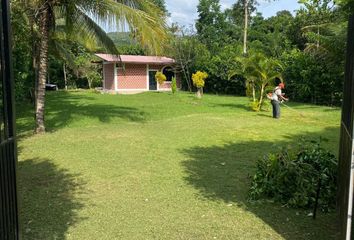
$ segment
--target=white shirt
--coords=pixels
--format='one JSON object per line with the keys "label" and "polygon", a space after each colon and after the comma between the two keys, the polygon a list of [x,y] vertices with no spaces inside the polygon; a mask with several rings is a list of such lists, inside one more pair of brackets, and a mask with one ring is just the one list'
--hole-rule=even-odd
{"label": "white shirt", "polygon": [[281,93],[281,89],[278,85],[278,87],[276,87],[274,91],[272,96],[272,100],[274,100],[279,101],[279,97],[277,96],[281,96],[282,92]]}

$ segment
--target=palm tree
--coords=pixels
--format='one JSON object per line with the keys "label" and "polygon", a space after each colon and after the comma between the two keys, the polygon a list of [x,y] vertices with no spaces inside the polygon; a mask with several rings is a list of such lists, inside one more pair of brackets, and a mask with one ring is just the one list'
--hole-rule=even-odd
{"label": "palm tree", "polygon": [[251,58],[247,57],[243,56],[244,57],[237,57],[236,56],[235,61],[239,63],[239,66],[231,71],[230,70],[229,77],[229,81],[233,76],[238,75],[243,76],[245,79],[245,83],[247,91],[246,90],[246,95],[249,95],[250,92],[252,92],[252,98],[253,102],[256,102],[256,89],[255,91],[256,85],[255,85],[257,78],[255,76],[251,67],[253,63]]}
{"label": "palm tree", "polygon": [[[280,79],[282,82],[282,75],[283,67],[279,61],[275,59],[266,57],[266,56],[260,53],[255,53],[249,57],[239,58],[235,59],[242,64],[241,72],[237,71],[234,73],[241,74],[246,78],[246,85],[251,87],[252,89],[253,102],[254,110],[260,111],[262,106],[264,102],[264,98],[266,94],[266,89],[269,87],[273,87],[276,79]],[[258,99],[255,98],[258,94]]]}
{"label": "palm tree", "polygon": [[124,28],[128,26],[129,30],[133,32],[135,36],[141,43],[145,47],[157,53],[161,52],[163,43],[166,39],[166,30],[165,17],[164,13],[149,0],[69,0],[29,0],[24,2],[24,7],[35,14],[40,36],[39,48],[38,77],[36,87],[35,114],[36,118],[36,124],[35,133],[41,133],[45,132],[44,116],[45,98],[45,86],[48,67],[48,59],[49,41],[52,39],[57,20],[62,19],[65,23],[65,32],[68,34],[82,34],[94,38],[104,46],[111,53],[118,54],[117,50],[114,44],[97,22],[106,22],[112,26],[117,25]]}
{"label": "palm tree", "polygon": [[278,79],[283,80],[281,72],[283,71],[283,68],[281,64],[278,60],[262,56],[255,62],[254,69],[255,77],[257,77],[257,79],[256,84],[259,86],[260,90],[258,104],[258,111],[261,109],[266,92],[265,91],[267,86],[274,86],[275,80]]}

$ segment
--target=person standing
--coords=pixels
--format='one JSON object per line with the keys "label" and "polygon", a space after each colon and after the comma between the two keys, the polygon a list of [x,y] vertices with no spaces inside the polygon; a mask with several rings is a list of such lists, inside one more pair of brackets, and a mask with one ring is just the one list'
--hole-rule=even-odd
{"label": "person standing", "polygon": [[286,88],[285,87],[284,83],[279,83],[279,85],[273,90],[272,99],[271,97],[271,102],[273,110],[273,118],[279,119],[280,117],[280,102],[284,100],[287,101],[288,101],[288,98],[285,98],[283,94],[282,93],[282,89]]}

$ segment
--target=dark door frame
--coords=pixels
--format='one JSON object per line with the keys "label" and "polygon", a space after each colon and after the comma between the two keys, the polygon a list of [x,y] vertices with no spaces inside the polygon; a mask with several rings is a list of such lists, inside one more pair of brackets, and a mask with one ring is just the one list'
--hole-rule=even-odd
{"label": "dark door frame", "polygon": [[0,178],[0,239],[13,240],[19,239],[19,229],[17,195],[17,182],[16,178],[17,174],[17,152],[15,131],[14,96],[14,84],[12,72],[11,45],[10,11],[9,4],[9,0],[0,0],[1,7],[0,10],[0,95]]}
{"label": "dark door frame", "polygon": [[[150,76],[150,72],[156,72],[159,70],[149,69],[148,70],[148,80],[149,84],[148,88],[149,86],[149,91],[153,91],[158,90],[158,85],[155,79],[151,79]],[[155,83],[152,85],[156,87],[153,89],[151,89],[151,85],[152,86],[150,83],[151,81]]]}

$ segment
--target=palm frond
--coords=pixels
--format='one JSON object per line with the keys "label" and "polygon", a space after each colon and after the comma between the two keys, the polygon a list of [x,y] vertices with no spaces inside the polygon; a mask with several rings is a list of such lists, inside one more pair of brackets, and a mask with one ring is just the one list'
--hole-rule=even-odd
{"label": "palm frond", "polygon": [[99,25],[94,21],[84,12],[81,9],[77,8],[74,15],[75,17],[75,22],[73,22],[73,29],[75,29],[76,33],[74,34],[84,36],[89,40],[93,40],[94,39],[101,43],[110,53],[118,55],[119,53],[113,41]]}
{"label": "palm frond", "polygon": [[127,25],[138,41],[145,47],[146,47],[156,54],[162,53],[164,45],[168,38],[167,31],[166,32],[167,26],[163,12],[148,0],[125,0],[127,1],[102,0],[100,4],[105,5],[106,10],[102,16],[102,11],[94,11],[93,13],[98,21],[106,21],[108,24],[123,27]]}

